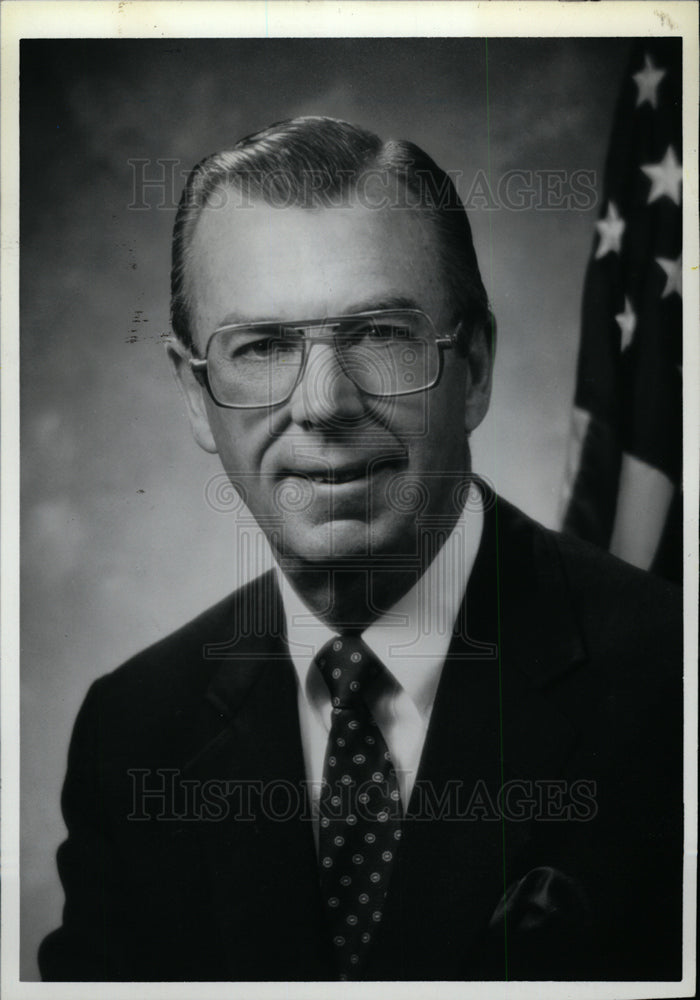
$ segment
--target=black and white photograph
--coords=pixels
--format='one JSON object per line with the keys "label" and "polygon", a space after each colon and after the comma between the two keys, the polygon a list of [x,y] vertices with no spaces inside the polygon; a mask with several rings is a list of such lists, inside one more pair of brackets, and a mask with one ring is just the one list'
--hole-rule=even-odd
{"label": "black and white photograph", "polygon": [[697,555],[697,4],[492,4],[316,3],[84,4],[84,18],[60,28],[60,4],[4,4],[3,38],[17,30],[11,73],[19,98],[12,113],[3,94],[4,192],[12,142],[18,167],[15,230],[8,229],[13,200],[3,195],[3,361],[3,561],[3,742],[3,917],[6,996],[70,996],[69,984],[95,984],[93,996],[169,996],[176,983],[205,998],[217,983],[246,998],[267,982],[280,998],[416,984],[415,996],[435,996],[436,985],[493,997],[505,983],[523,983],[524,996],[558,996],[575,983],[581,997],[692,996],[695,990]]}

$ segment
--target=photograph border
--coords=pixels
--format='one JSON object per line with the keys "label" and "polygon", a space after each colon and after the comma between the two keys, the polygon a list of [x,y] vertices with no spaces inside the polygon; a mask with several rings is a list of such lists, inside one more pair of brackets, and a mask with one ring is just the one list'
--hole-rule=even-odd
{"label": "photograph border", "polygon": [[329,983],[147,983],[73,984],[25,982],[19,979],[20,838],[19,819],[20,774],[19,501],[19,43],[21,38],[152,38],[419,37],[683,37],[683,103],[683,370],[685,374],[683,401],[685,727],[684,732],[685,792],[684,928],[683,980],[669,983],[520,982],[334,983],[334,996],[438,997],[442,1000],[463,997],[467,988],[471,997],[577,998],[691,997],[695,992],[697,801],[697,653],[699,458],[700,453],[698,391],[700,364],[698,272],[698,5],[677,0],[671,3],[631,2],[565,3],[549,0],[475,2],[396,0],[330,3],[325,0],[246,0],[117,2],[92,0],[5,0],[1,8],[2,110],[2,348],[2,464],[1,469],[2,587],[1,591],[2,673],[2,866],[1,991],[6,1000],[30,998],[160,998],[326,998]]}

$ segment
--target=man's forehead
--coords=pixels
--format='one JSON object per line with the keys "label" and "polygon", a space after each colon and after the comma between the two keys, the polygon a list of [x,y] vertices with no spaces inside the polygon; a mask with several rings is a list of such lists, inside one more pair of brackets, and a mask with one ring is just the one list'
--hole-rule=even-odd
{"label": "man's forehead", "polygon": [[336,203],[303,206],[265,201],[261,198],[252,199],[231,185],[216,190],[202,209],[195,228],[192,245],[200,248],[216,239],[237,240],[251,251],[261,240],[269,250],[273,248],[272,238],[307,236],[312,242],[332,239],[334,235],[342,233],[346,239],[353,238],[361,244],[375,245],[378,251],[395,240],[420,234],[423,240],[432,242],[434,228],[424,211],[385,199],[376,201],[360,192],[349,194]]}
{"label": "man's forehead", "polygon": [[273,206],[261,201],[243,203],[234,190],[229,198],[217,197],[200,215],[191,244],[189,277],[191,295],[205,331],[226,322],[284,315],[299,318],[376,308],[410,299],[413,305],[434,311],[442,304],[443,290],[432,225],[417,209],[384,205],[376,209],[357,198],[344,205],[310,208]]}

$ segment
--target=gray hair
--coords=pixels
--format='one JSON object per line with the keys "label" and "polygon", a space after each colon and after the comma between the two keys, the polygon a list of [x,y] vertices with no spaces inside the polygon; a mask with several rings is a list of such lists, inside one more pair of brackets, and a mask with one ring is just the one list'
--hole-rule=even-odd
{"label": "gray hair", "polygon": [[434,228],[441,266],[455,308],[455,321],[461,320],[465,334],[490,322],[489,302],[479,271],[468,217],[451,178],[426,153],[413,143],[397,140],[382,141],[376,134],[346,122],[326,117],[301,117],[277,123],[240,140],[229,150],[209,155],[191,170],[181,197],[173,230],[171,282],[171,322],[173,331],[184,346],[192,348],[191,305],[187,284],[187,262],[194,229],[204,207],[212,201],[216,192],[231,186],[242,199],[261,200],[273,206],[316,208],[340,204],[372,178],[380,178],[400,205],[424,211]]}

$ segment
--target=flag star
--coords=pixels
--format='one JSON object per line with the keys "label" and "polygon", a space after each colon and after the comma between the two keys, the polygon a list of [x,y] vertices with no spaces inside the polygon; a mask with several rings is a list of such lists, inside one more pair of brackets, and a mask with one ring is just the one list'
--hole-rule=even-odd
{"label": "flag star", "polygon": [[682,169],[671,146],[669,146],[662,160],[656,164],[642,165],[640,169],[648,176],[652,184],[647,200],[647,205],[666,194],[675,204],[680,205],[680,189],[682,177]]}
{"label": "flag star", "polygon": [[595,256],[597,260],[611,252],[620,253],[622,237],[626,227],[626,223],[619,215],[615,204],[611,201],[608,205],[606,217],[596,222],[596,228],[600,235],[600,241]]}
{"label": "flag star", "polygon": [[616,315],[615,318],[619,326],[621,333],[621,337],[620,348],[621,352],[625,350],[630,346],[636,326],[637,318],[632,308],[629,298],[625,297],[625,308],[624,312]]}
{"label": "flag star", "polygon": [[644,69],[633,75],[638,91],[636,106],[638,107],[647,101],[651,104],[652,108],[657,108],[657,89],[659,84],[666,74],[666,70],[661,70],[656,68],[648,54],[645,54],[645,64]]}
{"label": "flag star", "polygon": [[676,292],[682,297],[682,284],[681,255],[675,260],[663,258],[655,258],[656,263],[663,269],[666,275],[666,284],[662,295],[662,299],[667,297]]}

